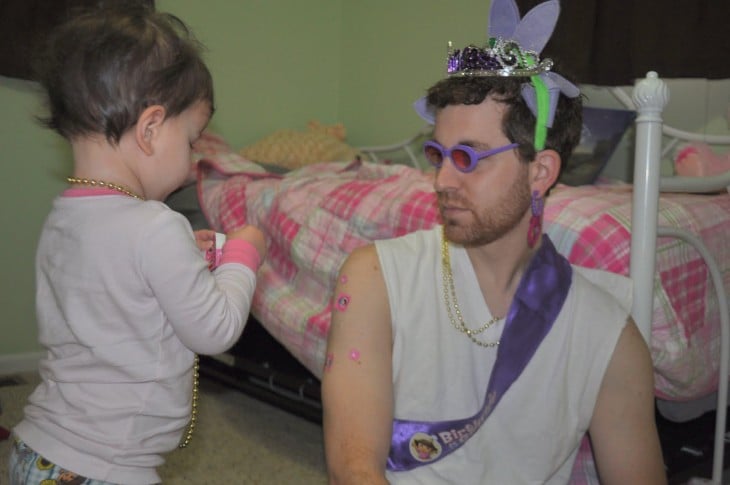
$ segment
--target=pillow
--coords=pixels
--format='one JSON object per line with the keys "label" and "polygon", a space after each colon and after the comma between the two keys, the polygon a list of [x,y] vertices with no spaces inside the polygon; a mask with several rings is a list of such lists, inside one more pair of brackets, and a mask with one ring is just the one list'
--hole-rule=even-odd
{"label": "pillow", "polygon": [[341,161],[352,161],[359,155],[359,151],[345,143],[345,130],[343,124],[329,125],[323,125],[316,121],[310,121],[307,131],[287,130],[289,129],[279,130],[271,134],[249,146],[245,147],[239,151],[240,155],[250,160],[269,165],[274,165],[288,169],[295,169],[311,163]]}
{"label": "pillow", "polygon": [[573,186],[593,184],[611,157],[625,132],[632,125],[637,113],[633,111],[619,109],[599,108],[583,106],[583,127],[579,144],[563,168],[558,182]]}
{"label": "pillow", "polygon": [[208,130],[204,130],[199,139],[195,141],[192,147],[191,162],[191,169],[185,185],[192,184],[197,180],[198,172],[198,164],[202,159],[213,165],[216,170],[225,173],[236,173],[241,172],[259,174],[267,174],[266,168],[259,165],[235,152],[229,145],[221,135]]}

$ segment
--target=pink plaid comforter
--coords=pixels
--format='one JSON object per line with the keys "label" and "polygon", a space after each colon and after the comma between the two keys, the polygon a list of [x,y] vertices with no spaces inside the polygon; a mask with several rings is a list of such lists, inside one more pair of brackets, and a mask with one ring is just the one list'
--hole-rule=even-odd
{"label": "pink plaid comforter", "polygon": [[[259,166],[234,155],[226,157],[204,157],[199,166],[199,194],[202,207],[213,229],[225,232],[246,223],[257,225],[268,235],[269,254],[260,271],[252,312],[273,336],[318,377],[321,373],[330,319],[331,297],[339,268],[350,251],[377,239],[395,237],[439,223],[430,176],[405,166],[364,163],[324,163],[308,166],[283,176],[264,173]],[[657,253],[657,280],[651,349],[656,367],[656,395],[673,400],[696,398],[716,389],[719,348],[719,313],[707,270],[695,251],[682,242],[660,238]],[[558,186],[547,200],[546,229],[558,249],[574,263],[628,275],[630,242],[631,192],[628,186],[605,185],[577,187]],[[661,197],[660,224],[688,228],[700,235],[721,265],[726,287],[730,287],[730,247],[725,240],[730,231],[730,195],[669,195]]]}
{"label": "pink plaid comforter", "polygon": [[[651,341],[650,346],[655,367],[656,396],[671,400],[686,400],[700,397],[716,390],[719,371],[720,317],[717,297],[706,266],[698,252],[688,244],[672,238],[658,238]],[[546,228],[557,248],[574,264],[603,269],[629,276],[632,193],[630,185],[593,185],[577,187],[559,186],[549,197],[545,212]],[[660,226],[687,229],[701,238],[720,267],[726,291],[730,286],[730,245],[726,242],[730,232],[730,195],[661,194],[658,218]]]}
{"label": "pink plaid comforter", "polygon": [[426,176],[408,167],[354,163],[349,165],[334,163],[312,165],[283,176],[264,176],[254,173],[242,173],[219,180],[203,161],[200,186],[201,205],[212,228],[224,232],[246,223],[254,224],[266,233],[269,245],[268,256],[259,271],[252,312],[268,331],[314,374],[320,377],[323,362],[330,319],[331,297],[340,266],[351,251],[374,240],[395,237],[436,224],[438,216],[433,192]]}

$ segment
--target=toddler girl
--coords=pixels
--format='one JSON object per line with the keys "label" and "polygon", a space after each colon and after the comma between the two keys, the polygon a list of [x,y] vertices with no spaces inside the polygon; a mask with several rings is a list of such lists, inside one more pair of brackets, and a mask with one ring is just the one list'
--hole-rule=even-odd
{"label": "toddler girl", "polygon": [[219,266],[211,273],[201,251],[211,247],[216,234],[206,230],[195,235],[187,220],[161,202],[187,179],[191,161],[191,146],[206,126],[213,112],[213,83],[195,40],[182,22],[171,15],[140,7],[123,11],[108,9],[77,16],[56,31],[39,66],[38,78],[47,92],[50,115],[43,122],[70,141],[75,162],[69,188],[57,197],[42,230],[36,257],[37,315],[40,341],[47,351],[39,369],[42,381],[29,398],[24,418],[14,429],[16,440],[10,459],[10,484],[36,484],[52,482],[147,484],[161,481],[155,469],[164,462],[162,455],[190,437],[184,432],[191,418],[195,354],[217,354],[231,347],[240,336],[248,316],[259,264],[266,251],[263,234],[251,225],[228,234]]}

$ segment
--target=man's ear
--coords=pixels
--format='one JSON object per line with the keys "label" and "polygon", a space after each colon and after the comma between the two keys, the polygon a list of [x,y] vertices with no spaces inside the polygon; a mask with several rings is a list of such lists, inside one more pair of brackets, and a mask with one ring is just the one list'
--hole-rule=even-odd
{"label": "man's ear", "polygon": [[135,129],[135,139],[140,149],[147,155],[151,155],[155,152],[153,142],[159,133],[160,128],[165,119],[166,111],[164,107],[160,105],[153,105],[146,108],[139,117]]}
{"label": "man's ear", "polygon": [[530,173],[531,191],[537,190],[543,196],[556,182],[560,173],[561,163],[560,155],[554,150],[550,149],[546,149],[538,152],[534,160],[530,165]]}

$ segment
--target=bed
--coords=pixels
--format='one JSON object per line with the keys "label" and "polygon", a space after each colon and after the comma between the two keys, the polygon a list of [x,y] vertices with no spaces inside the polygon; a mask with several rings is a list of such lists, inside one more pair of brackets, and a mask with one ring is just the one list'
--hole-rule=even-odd
{"label": "bed", "polygon": [[[649,344],[655,367],[655,395],[666,411],[682,419],[712,408],[717,408],[713,477],[717,484],[722,470],[727,388],[728,357],[728,325],[727,292],[730,287],[730,247],[725,240],[730,230],[730,172],[710,177],[660,177],[660,159],[681,141],[699,141],[721,145],[730,144],[730,137],[696,135],[662,125],[662,112],[669,99],[666,85],[653,71],[635,85],[631,97],[620,88],[611,88],[612,94],[628,108],[636,111],[634,172],[633,185],[605,180],[579,186],[557,185],[547,199],[544,227],[558,249],[573,263],[625,274],[634,279],[634,317]],[[239,375],[233,381],[260,384],[286,401],[295,401],[309,408],[316,420],[319,403],[318,379],[323,367],[332,296],[338,270],[349,251],[377,239],[395,237],[439,223],[431,176],[418,157],[419,145],[427,133],[425,129],[405,141],[388,146],[362,147],[356,160],[314,163],[285,173],[251,161],[230,148],[222,138],[208,132],[196,146],[195,189],[200,209],[197,222],[224,233],[247,222],[262,227],[270,243],[269,255],[260,272],[252,310],[256,338],[266,340],[215,358],[202,360],[203,369],[220,373],[224,367]],[[246,363],[246,352],[279,355],[304,369],[303,378],[289,381],[280,372],[266,373]],[[264,367],[271,367],[271,359],[264,358]]]}

